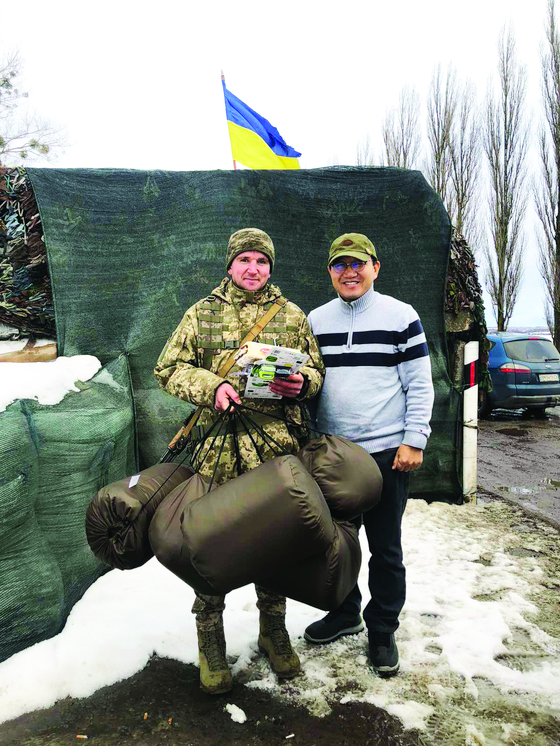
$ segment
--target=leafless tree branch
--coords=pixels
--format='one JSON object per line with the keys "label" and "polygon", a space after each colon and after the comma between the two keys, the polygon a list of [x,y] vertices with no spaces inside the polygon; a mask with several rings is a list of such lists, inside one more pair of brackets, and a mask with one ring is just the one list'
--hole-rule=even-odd
{"label": "leafless tree branch", "polygon": [[441,197],[445,205],[449,208],[449,188],[451,180],[451,154],[450,149],[453,125],[457,106],[457,78],[455,70],[449,65],[444,81],[440,65],[438,65],[433,74],[429,91],[427,106],[428,113],[427,122],[427,130],[429,149],[427,168],[428,179],[434,189]]}
{"label": "leafless tree branch", "polygon": [[421,147],[421,139],[419,129],[420,98],[416,89],[405,86],[400,93],[398,105],[387,112],[382,127],[382,131],[385,153],[386,165],[403,168],[413,168],[418,160]]}
{"label": "leafless tree branch", "polygon": [[457,107],[451,131],[449,148],[450,156],[452,189],[448,209],[457,231],[464,236],[474,251],[481,244],[481,229],[477,215],[481,152],[481,137],[480,114],[477,105],[475,87],[471,81],[467,81],[459,90],[457,96]]}
{"label": "leafless tree branch", "polygon": [[65,143],[65,135],[62,129],[54,123],[40,117],[30,109],[27,102],[28,93],[17,87],[17,82],[22,70],[22,61],[18,52],[8,52],[0,61],[0,163],[15,165],[27,160],[44,159],[49,160]]}
{"label": "leafless tree branch", "polygon": [[555,0],[548,0],[545,30],[546,42],[541,55],[541,82],[544,113],[544,121],[539,134],[540,176],[533,185],[533,190],[537,214],[540,222],[539,240],[539,269],[544,282],[546,296],[545,311],[548,326],[556,348],[560,345],[560,208],[559,202],[560,182],[560,37],[555,20]]}
{"label": "leafless tree branch", "polygon": [[524,119],[524,109],[526,86],[526,70],[517,63],[514,34],[510,29],[501,33],[498,45],[498,67],[500,94],[498,99],[489,91],[486,104],[486,116],[483,143],[489,166],[491,186],[489,203],[492,243],[483,245],[487,266],[486,283],[495,310],[498,330],[506,330],[517,299],[522,277],[522,262],[524,243],[523,227],[526,205],[526,195],[524,188],[526,177],[525,163],[528,145],[528,129]]}

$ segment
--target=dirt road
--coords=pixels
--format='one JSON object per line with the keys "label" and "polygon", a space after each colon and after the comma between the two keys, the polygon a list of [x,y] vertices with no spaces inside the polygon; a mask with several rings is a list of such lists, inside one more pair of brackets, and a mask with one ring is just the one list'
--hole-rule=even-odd
{"label": "dirt road", "polygon": [[560,529],[560,408],[547,409],[546,417],[541,419],[515,411],[498,410],[490,415],[489,419],[479,421],[478,462],[478,493],[480,499],[499,497],[522,508],[527,513],[534,514]]}

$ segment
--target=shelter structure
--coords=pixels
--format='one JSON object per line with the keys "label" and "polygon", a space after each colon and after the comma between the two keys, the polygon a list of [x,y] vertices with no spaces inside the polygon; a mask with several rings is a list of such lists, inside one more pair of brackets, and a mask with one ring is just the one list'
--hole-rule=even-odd
{"label": "shelter structure", "polygon": [[[0,417],[2,431],[0,489],[1,562],[27,531],[27,564],[17,563],[0,579],[0,659],[61,629],[72,605],[105,569],[88,550],[84,525],[87,504],[103,483],[114,481],[157,463],[191,407],[159,390],[152,373],[158,355],[188,307],[211,291],[225,275],[225,249],[230,233],[247,226],[260,227],[273,237],[277,258],[273,281],[306,312],[328,301],[334,294],[326,268],[327,248],[335,237],[346,232],[362,232],[374,240],[383,268],[375,288],[413,305],[420,315],[428,340],[436,394],[431,436],[423,468],[412,475],[411,494],[418,497],[461,502],[461,383],[452,376],[444,309],[452,250],[450,221],[442,202],[420,172],[389,168],[331,168],[295,171],[216,171],[184,172],[76,169],[29,169],[18,174],[22,197],[44,244],[25,249],[27,221],[14,255],[6,221],[0,252],[4,274],[0,279],[0,302],[16,287],[5,281],[21,252],[33,254],[44,271],[44,307],[48,312],[51,288],[53,316],[36,314],[33,324],[16,313],[0,318],[25,334],[55,331],[59,356],[95,355],[105,367],[83,389],[52,408],[29,402],[14,402]],[[39,608],[39,586],[30,594],[32,576],[57,579],[49,601],[30,626],[28,613],[14,614],[24,597]],[[0,204],[8,205],[14,228],[18,190],[7,197],[5,174],[0,184]],[[64,542],[68,534],[74,538],[71,549]]]}

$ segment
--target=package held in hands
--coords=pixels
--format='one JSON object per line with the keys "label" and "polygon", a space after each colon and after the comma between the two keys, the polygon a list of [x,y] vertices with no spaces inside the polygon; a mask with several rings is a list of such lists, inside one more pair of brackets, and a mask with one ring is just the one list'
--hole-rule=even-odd
{"label": "package held in hands", "polygon": [[296,349],[270,345],[254,342],[248,342],[242,346],[236,356],[236,362],[242,369],[239,374],[248,376],[244,396],[248,398],[267,398],[280,399],[280,396],[270,391],[269,384],[276,376],[287,376],[297,373],[302,366],[307,362],[310,356]]}

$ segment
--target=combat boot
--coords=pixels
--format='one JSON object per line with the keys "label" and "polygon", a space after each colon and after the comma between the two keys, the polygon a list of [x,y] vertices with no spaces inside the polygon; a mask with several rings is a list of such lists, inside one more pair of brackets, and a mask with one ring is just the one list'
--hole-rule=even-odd
{"label": "combat boot", "polygon": [[260,632],[258,640],[259,650],[269,658],[270,665],[274,673],[281,678],[292,678],[301,670],[300,660],[291,645],[290,638],[285,626],[285,614],[271,614],[260,611]]}
{"label": "combat boot", "polygon": [[209,694],[220,694],[230,691],[233,685],[232,678],[226,659],[226,646],[224,633],[222,612],[197,613],[196,621],[199,652],[200,676],[200,686],[203,691]]}

